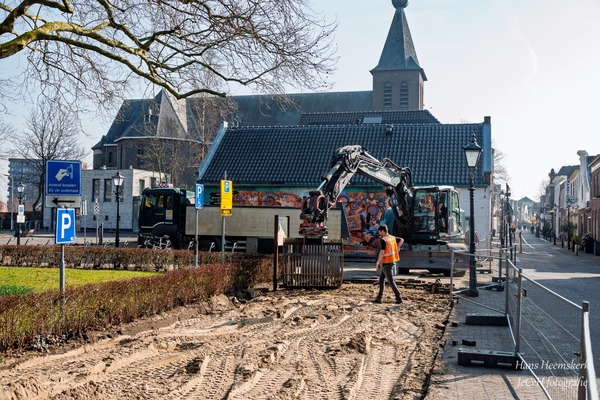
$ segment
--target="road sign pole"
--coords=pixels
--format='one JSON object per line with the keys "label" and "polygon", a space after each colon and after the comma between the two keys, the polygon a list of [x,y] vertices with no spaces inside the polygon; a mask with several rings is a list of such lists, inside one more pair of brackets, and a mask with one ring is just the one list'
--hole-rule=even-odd
{"label": "road sign pole", "polygon": [[61,297],[65,296],[64,295],[65,289],[65,265],[64,261],[65,249],[65,245],[61,243],[61,250],[60,271],[60,278],[59,276],[60,282],[60,289]]}
{"label": "road sign pole", "polygon": [[196,211],[195,218],[195,223],[194,246],[194,266],[198,268],[198,233],[199,215],[198,210],[203,208],[203,201],[204,185],[200,184],[196,184],[195,191],[195,207]]}
{"label": "road sign pole", "polygon": [[61,307],[60,306],[61,312],[61,319],[64,319],[65,313],[66,304],[65,289],[65,265],[64,261],[65,249],[65,245],[61,243],[61,248],[60,271],[59,282],[60,287]]}
{"label": "road sign pole", "polygon": [[198,268],[198,220],[199,220],[198,216],[199,216],[198,210],[196,207],[195,218],[195,229],[194,250],[194,266]]}
{"label": "road sign pole", "polygon": [[94,205],[94,214],[96,221],[96,245],[100,244],[99,243],[99,213],[100,209],[98,200],[96,197]]}
{"label": "road sign pole", "polygon": [[81,215],[83,219],[83,223],[84,241],[84,246],[86,243],[86,229],[87,209],[87,200],[85,196],[82,202]]}
{"label": "road sign pole", "polygon": [[[221,261],[223,265],[225,261],[225,257],[224,255],[226,242],[225,235],[225,224],[226,226],[225,218],[226,217],[222,216],[222,221],[221,254]],[[221,184],[221,210],[223,210],[223,205],[224,197],[223,199],[224,189],[224,181],[222,181]],[[224,174],[224,179],[226,182],[227,178],[227,171],[225,171]]]}
{"label": "road sign pole", "polygon": [[222,241],[221,250],[221,261],[223,265],[225,261],[224,253],[225,251],[225,229],[226,221],[225,217],[222,217],[222,232],[221,243]]}

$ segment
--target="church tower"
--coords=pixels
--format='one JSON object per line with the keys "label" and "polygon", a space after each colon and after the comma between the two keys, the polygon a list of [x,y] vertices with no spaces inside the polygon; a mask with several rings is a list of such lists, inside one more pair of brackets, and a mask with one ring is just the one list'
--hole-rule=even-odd
{"label": "church tower", "polygon": [[422,110],[424,106],[423,92],[424,83],[427,79],[424,70],[420,67],[404,10],[408,4],[408,0],[391,0],[396,10],[378,65],[370,71],[373,77],[373,102],[372,107],[373,111],[394,110]]}

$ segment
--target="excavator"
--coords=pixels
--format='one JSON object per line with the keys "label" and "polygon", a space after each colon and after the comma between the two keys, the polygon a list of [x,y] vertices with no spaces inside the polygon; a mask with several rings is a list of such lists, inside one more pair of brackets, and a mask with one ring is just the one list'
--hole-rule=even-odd
{"label": "excavator", "polygon": [[360,145],[349,145],[337,149],[334,154],[331,168],[322,178],[321,184],[305,198],[302,207],[300,233],[307,237],[314,238],[325,237],[327,233],[327,214],[330,209],[335,207],[338,199],[355,174],[363,176],[384,186],[394,215],[394,227],[388,227],[393,234],[405,239],[399,273],[408,273],[410,269],[426,269],[432,272],[441,272],[448,276],[451,266],[450,251],[467,251],[464,241],[465,237],[463,228],[464,212],[460,209],[458,192],[452,186],[414,186],[411,169],[407,167],[401,167],[388,158],[378,160]]}

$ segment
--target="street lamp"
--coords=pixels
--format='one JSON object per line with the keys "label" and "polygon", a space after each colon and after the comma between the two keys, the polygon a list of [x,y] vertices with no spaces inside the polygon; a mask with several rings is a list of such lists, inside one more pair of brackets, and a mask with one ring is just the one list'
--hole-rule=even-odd
{"label": "street lamp", "polygon": [[552,168],[549,174],[550,182],[549,189],[550,187],[550,196],[549,203],[552,207],[552,228],[551,233],[553,237],[553,244],[556,245],[556,237],[557,219],[555,199],[555,184],[554,179],[556,174],[553,168]]}
{"label": "street lamp", "polygon": [[571,200],[570,196],[567,196],[566,202],[567,206],[567,242],[568,250],[571,250],[571,234],[572,236],[571,219],[570,211],[571,205]]}
{"label": "street lamp", "polygon": [[116,221],[115,247],[118,248],[119,246],[119,239],[120,241],[119,235],[120,209],[121,187],[123,186],[124,178],[118,170],[117,174],[112,177],[113,184],[116,188],[115,190],[117,205],[116,212],[117,210]]}
{"label": "street lamp", "polygon": [[[23,183],[19,183],[17,187],[18,194],[19,206],[22,206],[22,196],[25,189],[25,185]],[[20,245],[20,237],[21,225],[19,221],[17,221],[17,245]],[[16,217],[19,219],[20,215],[20,211]],[[20,207],[19,208],[19,212],[20,210],[21,207]]]}
{"label": "street lamp", "polygon": [[469,242],[469,251],[470,255],[469,270],[469,289],[467,294],[472,297],[476,297],[479,295],[477,285],[475,251],[475,235],[474,212],[474,175],[475,169],[481,154],[482,149],[476,142],[475,133],[472,136],[471,142],[464,147],[464,151],[467,163],[470,173],[470,185],[469,189],[470,195],[470,224],[469,229],[470,233]]}

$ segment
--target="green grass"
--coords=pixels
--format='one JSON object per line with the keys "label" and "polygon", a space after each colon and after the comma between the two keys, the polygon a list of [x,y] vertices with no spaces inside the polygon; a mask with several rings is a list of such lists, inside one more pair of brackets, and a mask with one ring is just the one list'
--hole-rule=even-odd
{"label": "green grass", "polygon": [[29,293],[30,292],[34,290],[31,287],[15,286],[2,285],[1,287],[0,285],[0,296],[9,295],[16,295]]}
{"label": "green grass", "polygon": [[[0,267],[0,295],[13,294],[22,294],[31,291],[35,291],[56,290],[60,289],[60,272],[59,268],[40,268],[18,267]],[[155,275],[159,273],[151,272],[108,270],[95,270],[77,269],[65,268],[65,286],[75,286],[112,281],[123,280],[141,276],[143,277]]]}

